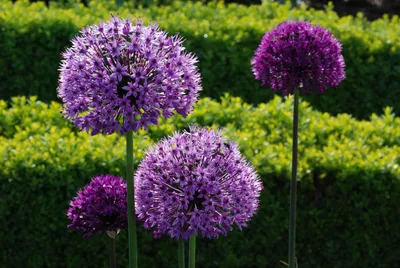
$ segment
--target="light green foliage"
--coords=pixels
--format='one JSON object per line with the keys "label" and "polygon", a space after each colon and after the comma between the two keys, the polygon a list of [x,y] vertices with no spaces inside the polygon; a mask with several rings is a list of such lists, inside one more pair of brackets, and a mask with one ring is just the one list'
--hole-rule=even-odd
{"label": "light green foliage", "polygon": [[367,118],[372,112],[381,113],[384,106],[394,107],[394,113],[399,114],[400,70],[400,22],[398,16],[386,17],[369,23],[362,15],[339,17],[329,5],[325,11],[307,10],[304,6],[298,9],[290,9],[290,4],[280,5],[275,2],[265,1],[263,5],[246,6],[235,4],[226,5],[221,2],[202,3],[189,1],[175,2],[167,6],[155,6],[133,9],[129,3],[118,9],[114,5],[114,1],[91,0],[88,8],[78,4],[59,5],[53,2],[49,9],[42,3],[29,4],[27,0],[13,4],[7,0],[0,3],[0,38],[2,42],[0,52],[0,67],[3,71],[0,75],[0,97],[7,98],[16,95],[38,95],[41,100],[53,100],[56,96],[57,79],[61,53],[70,43],[70,39],[78,32],[80,28],[99,21],[109,19],[111,14],[118,14],[122,17],[142,17],[147,23],[151,20],[159,23],[161,27],[172,34],[179,33],[186,39],[185,46],[200,58],[199,66],[203,77],[204,96],[218,98],[226,92],[252,103],[260,103],[272,99],[273,94],[270,89],[261,88],[259,82],[255,81],[251,71],[250,60],[263,34],[284,20],[308,20],[331,30],[343,44],[343,53],[345,58],[347,78],[338,88],[330,89],[323,96],[313,95],[305,98],[314,108],[335,114],[343,112],[350,113],[359,118]]}
{"label": "light green foliage", "polygon": [[[314,110],[303,100],[300,105],[298,224],[298,248],[299,267],[393,267],[400,262],[398,223],[400,212],[397,208],[400,200],[400,118],[393,115],[391,109],[386,108],[382,116],[372,115],[369,121],[359,121],[345,114],[335,117]],[[60,115],[61,106],[54,102],[48,105],[31,98],[19,97],[8,102],[0,101],[0,193],[0,233],[1,263],[6,267],[49,267],[107,267],[106,238],[97,237],[84,241],[79,234],[65,228],[68,223],[65,215],[69,200],[74,196],[77,189],[85,185],[93,175],[106,173],[124,175],[124,139],[117,135],[93,136],[79,132]],[[180,116],[160,120],[160,125],[135,134],[135,166],[143,158],[145,149],[156,141],[175,131],[187,128],[189,124],[198,124],[222,129],[226,136],[238,143],[244,155],[256,168],[262,179],[265,188],[262,194],[260,211],[243,232],[235,231],[216,240],[199,239],[198,262],[201,267],[279,267],[281,259],[286,261],[289,187],[291,151],[291,99],[275,98],[268,103],[255,107],[242,102],[240,98],[225,95],[218,103],[206,97],[200,101],[191,115],[185,119]],[[169,267],[177,261],[176,242],[169,239],[153,240],[150,233],[139,229],[139,262],[144,267]],[[122,232],[118,240],[118,254],[121,267],[127,266],[126,232]]]}

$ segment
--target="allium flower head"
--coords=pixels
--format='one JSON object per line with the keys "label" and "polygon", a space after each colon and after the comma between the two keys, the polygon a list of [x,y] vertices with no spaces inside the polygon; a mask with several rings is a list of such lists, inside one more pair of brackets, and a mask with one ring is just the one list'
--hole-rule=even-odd
{"label": "allium flower head", "polygon": [[87,238],[96,233],[113,232],[117,232],[121,229],[125,229],[127,225],[127,189],[126,182],[121,178],[108,175],[94,177],[89,184],[82,189],[78,191],[78,195],[70,202],[70,207],[67,213],[68,218],[72,220],[72,224],[68,225],[68,228],[72,228],[84,233],[84,237]]}
{"label": "allium flower head", "polygon": [[280,24],[272,30],[264,35],[252,61],[252,66],[253,72],[257,80],[261,80],[262,86],[266,86],[285,95],[293,93],[296,88],[303,92],[308,92],[316,91],[322,93],[326,87],[334,87],[340,84],[341,81],[345,79],[345,65],[343,56],[341,54],[342,47],[339,41],[327,30],[319,26],[314,25],[308,22],[293,21],[289,21]]}
{"label": "allium flower head", "polygon": [[135,203],[138,219],[144,221],[144,228],[152,230],[155,237],[164,235],[179,239],[187,239],[194,234],[209,238],[218,237],[220,233],[225,235],[235,225],[242,229],[258,209],[259,204],[258,200],[262,185],[252,166],[242,157],[236,144],[227,141],[222,137],[220,132],[193,127],[191,127],[189,132],[178,133],[163,141],[148,152],[141,164],[135,176]]}
{"label": "allium flower head", "polygon": [[141,21],[132,22],[113,17],[109,22],[91,26],[84,29],[72,40],[72,48],[67,49],[62,55],[63,59],[60,69],[58,96],[63,100],[65,117],[72,120],[77,127],[94,135],[98,133],[109,134],[116,132],[124,133],[131,130],[135,131],[150,124],[157,124],[158,116],[170,117],[174,111],[185,116],[191,111],[201,89],[201,80],[196,65],[197,59],[194,55],[187,53],[182,45],[182,39],[177,36],[168,37],[166,32],[159,30],[157,25],[144,26]]}

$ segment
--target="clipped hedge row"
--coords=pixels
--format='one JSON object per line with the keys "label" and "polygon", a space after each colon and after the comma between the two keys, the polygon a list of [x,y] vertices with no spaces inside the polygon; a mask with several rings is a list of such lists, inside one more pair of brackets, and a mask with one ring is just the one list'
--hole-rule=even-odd
{"label": "clipped hedge row", "polygon": [[69,40],[84,26],[109,18],[111,13],[118,13],[123,17],[143,17],[147,22],[151,19],[159,22],[161,27],[172,33],[178,32],[186,38],[185,46],[200,57],[199,65],[203,77],[204,95],[217,98],[227,91],[251,103],[261,103],[271,99],[273,95],[270,89],[261,88],[258,82],[254,80],[251,70],[250,61],[262,35],[280,22],[289,19],[309,20],[328,28],[341,40],[346,64],[347,79],[338,88],[330,89],[323,96],[313,95],[306,98],[316,109],[334,114],[343,112],[350,113],[359,118],[367,118],[372,112],[381,113],[384,106],[394,107],[394,112],[399,115],[400,81],[400,22],[397,15],[390,19],[385,17],[371,23],[361,16],[354,17],[348,16],[339,18],[330,5],[326,11],[308,10],[304,7],[290,11],[290,4],[282,5],[268,1],[261,5],[246,6],[237,4],[177,2],[167,6],[132,9],[128,5],[117,10],[113,5],[114,1],[90,1],[89,8],[77,3],[59,7],[55,2],[48,8],[42,3],[29,4],[28,0],[18,1],[13,5],[10,0],[5,0],[0,3],[0,37],[1,41],[0,46],[0,97],[7,99],[16,95],[38,95],[40,99],[46,101],[55,99],[61,50],[70,45]]}
{"label": "clipped hedge row", "polygon": [[[300,267],[375,267],[380,268],[395,267],[400,261],[400,234],[398,228],[400,193],[400,118],[394,116],[388,107],[382,116],[372,115],[370,121],[358,121],[345,114],[335,117],[311,109],[305,101],[300,103],[300,119],[298,219],[298,258]],[[107,267],[106,238],[97,236],[84,241],[79,233],[66,229],[68,221],[65,215],[69,200],[75,195],[76,190],[86,184],[91,176],[103,173],[124,174],[124,139],[116,135],[91,137],[85,133],[78,132],[65,120],[60,117],[60,104],[47,104],[23,97],[13,99],[9,104],[0,100],[0,160],[0,204],[0,263],[5,267]],[[216,240],[199,239],[198,258],[199,267],[280,267],[280,261],[287,258],[287,237],[291,139],[291,99],[274,98],[271,102],[254,107],[244,103],[238,98],[224,96],[219,103],[207,98],[201,100],[193,113],[186,119],[175,117],[161,121],[159,125],[135,134],[135,166],[144,155],[144,150],[155,141],[179,129],[186,128],[190,122],[215,128],[221,126],[227,136],[239,143],[243,153],[255,166],[263,181],[265,189],[262,193],[260,211],[243,232],[235,231]],[[139,228],[140,267],[172,267],[176,260],[176,243],[170,239],[153,240],[150,233]],[[119,265],[125,268],[127,261],[126,232],[122,232],[118,240]]]}
{"label": "clipped hedge row", "polygon": [[[134,0],[135,4],[138,5],[146,6],[155,5],[166,5],[170,4],[175,0]],[[251,4],[259,4],[263,1],[261,0],[224,0],[225,3],[237,3],[250,5]],[[65,4],[69,2],[71,2],[71,0],[45,0],[44,2],[49,3],[53,1],[56,2],[61,2]],[[82,3],[87,5],[88,1],[89,2],[94,0],[72,0],[73,1]],[[132,3],[132,1],[126,0],[111,0],[114,1],[119,1],[122,3]],[[209,2],[216,1],[214,0],[195,0],[193,1]],[[28,0],[31,2],[36,2],[39,0]]]}

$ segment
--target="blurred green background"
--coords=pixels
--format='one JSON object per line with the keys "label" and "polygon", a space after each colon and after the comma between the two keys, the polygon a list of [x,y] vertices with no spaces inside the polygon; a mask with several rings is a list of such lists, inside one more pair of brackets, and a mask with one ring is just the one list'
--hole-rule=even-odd
{"label": "blurred green background", "polygon": [[178,33],[186,39],[185,46],[199,57],[199,67],[203,77],[204,91],[201,95],[219,99],[226,91],[248,102],[256,104],[270,100],[273,95],[272,91],[261,87],[252,75],[250,61],[262,35],[280,22],[290,19],[298,19],[307,20],[330,29],[343,44],[343,54],[345,58],[347,79],[337,88],[331,89],[322,95],[313,95],[304,97],[316,109],[334,114],[349,113],[360,119],[368,118],[372,112],[381,114],[385,106],[393,107],[396,114],[400,111],[399,97],[400,93],[400,22],[398,16],[381,18],[370,23],[363,15],[339,17],[330,5],[325,11],[309,10],[303,5],[300,9],[290,10],[290,3],[283,5],[268,1],[261,5],[246,6],[235,4],[225,5],[221,2],[204,4],[200,2],[175,2],[167,6],[151,6],[147,8],[134,8],[130,5],[117,8],[114,1],[91,1],[88,7],[74,3],[62,5],[52,1],[49,8],[43,2],[31,5],[26,1],[18,1],[14,6],[11,1],[1,2],[0,29],[1,48],[0,53],[0,98],[6,99],[16,95],[38,95],[41,100],[48,101],[56,99],[56,92],[60,54],[70,43],[70,39],[84,26],[109,18],[111,13],[117,13],[124,17],[142,17],[147,22],[151,20],[158,22],[162,28],[171,33]]}

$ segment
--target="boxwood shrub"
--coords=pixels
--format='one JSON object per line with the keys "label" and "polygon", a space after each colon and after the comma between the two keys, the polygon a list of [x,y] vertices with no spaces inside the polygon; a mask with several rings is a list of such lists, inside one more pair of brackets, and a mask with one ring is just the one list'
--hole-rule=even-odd
{"label": "boxwood shrub", "polygon": [[[398,230],[400,191],[400,118],[395,116],[390,108],[386,108],[381,116],[373,114],[368,121],[359,121],[346,114],[334,116],[314,110],[303,100],[300,106],[300,118],[298,220],[298,233],[297,255],[300,267],[376,267],[381,268],[396,267],[400,261],[400,234]],[[79,188],[85,185],[96,174],[110,173],[116,175],[124,174],[124,139],[116,135],[106,136],[92,136],[79,132],[61,117],[59,103],[46,104],[34,98],[19,97],[8,102],[0,100],[0,194],[0,263],[6,268],[19,267],[107,267],[107,237],[96,236],[88,240],[82,239],[82,235],[66,228],[68,221],[65,214],[70,200]],[[160,125],[135,134],[135,166],[139,162],[148,146],[176,130],[187,128],[188,124],[197,124],[222,129],[227,136],[239,144],[244,155],[256,168],[264,184],[259,212],[242,233],[237,230],[217,240],[198,239],[198,267],[281,267],[280,261],[287,261],[287,240],[291,139],[291,99],[275,98],[269,102],[254,106],[244,103],[239,98],[226,95],[218,102],[208,98],[202,99],[191,115],[185,119],[179,116],[160,121]],[[153,240],[150,233],[139,227],[139,262],[142,267],[174,267],[177,260],[176,242],[167,238]],[[127,259],[126,239],[127,233],[123,230],[118,239],[119,266],[126,267]]]}
{"label": "boxwood shrub", "polygon": [[0,97],[6,99],[16,95],[38,95],[41,100],[47,101],[55,99],[60,59],[60,53],[70,44],[69,40],[84,26],[109,18],[111,13],[117,13],[123,17],[141,17],[146,21],[153,20],[159,23],[161,27],[171,33],[179,32],[186,40],[185,45],[200,58],[199,66],[203,77],[204,90],[203,95],[218,99],[225,91],[235,96],[239,96],[247,102],[256,103],[266,102],[272,98],[271,90],[262,88],[252,75],[250,61],[262,35],[280,22],[290,19],[308,20],[328,28],[343,42],[343,52],[346,63],[347,79],[337,88],[328,90],[323,96],[313,95],[306,98],[316,109],[334,114],[346,112],[358,118],[367,118],[372,112],[381,113],[385,106],[394,107],[394,113],[399,114],[400,82],[400,24],[398,15],[391,18],[386,16],[370,23],[362,15],[339,17],[330,6],[324,11],[302,8],[291,10],[290,4],[280,5],[275,2],[266,1],[261,5],[253,5],[249,6],[211,2],[207,4],[187,2],[174,2],[170,5],[133,9],[128,3],[119,9],[114,6],[115,1],[92,0],[88,7],[78,4],[59,5],[53,1],[48,8],[42,2],[30,4],[28,0],[18,1],[14,4],[9,0],[5,0],[0,2],[0,63]]}

